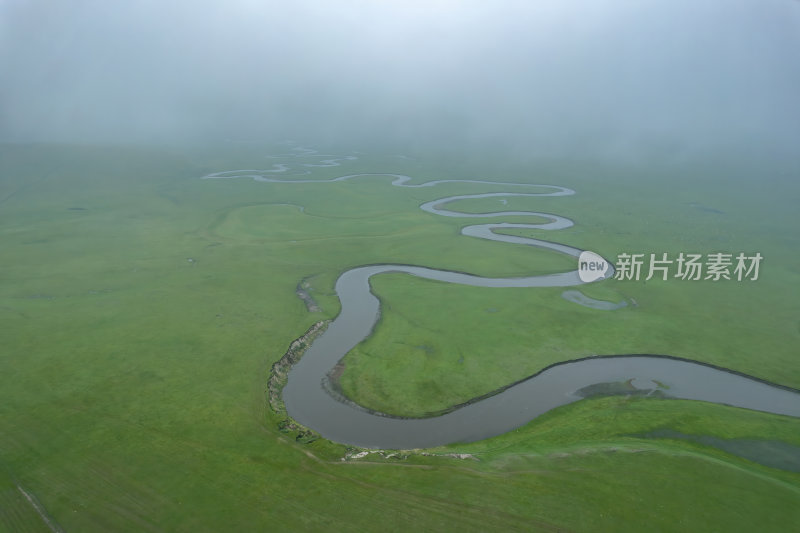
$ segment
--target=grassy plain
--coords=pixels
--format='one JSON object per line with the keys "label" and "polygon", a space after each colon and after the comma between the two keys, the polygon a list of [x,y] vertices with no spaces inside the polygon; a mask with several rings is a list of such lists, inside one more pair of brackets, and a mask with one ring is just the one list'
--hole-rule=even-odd
{"label": "grassy plain", "polygon": [[[487,393],[559,361],[597,354],[653,353],[674,355],[717,365],[800,389],[800,366],[795,363],[800,336],[800,302],[786,293],[799,283],[795,206],[798,186],[775,190],[757,182],[700,173],[657,181],[645,175],[638,181],[622,179],[601,185],[594,181],[558,181],[579,190],[577,196],[558,198],[509,197],[505,206],[494,198],[453,202],[447,209],[468,211],[525,210],[563,214],[577,223],[567,230],[499,230],[506,233],[545,239],[599,252],[613,262],[619,253],[668,253],[674,260],[679,252],[763,254],[764,258],[758,281],[654,279],[645,282],[646,269],[639,281],[609,281],[580,288],[587,295],[601,299],[630,302],[626,308],[611,312],[585,308],[562,299],[560,288],[492,289],[459,286],[389,274],[373,279],[373,290],[385,301],[380,323],[374,335],[345,357],[346,370],[341,381],[345,392],[364,406],[403,416],[423,416]],[[563,254],[527,249],[532,272],[574,269],[575,261]],[[484,242],[480,255],[501,261],[519,245]],[[524,221],[525,217],[498,217],[496,221]]]}
{"label": "grassy plain", "polygon": [[[479,461],[423,456],[342,462],[345,447],[322,440],[303,446],[279,431],[263,396],[267,369],[310,324],[339,313],[332,282],[347,268],[367,263],[402,262],[493,275],[517,276],[561,270],[572,262],[554,254],[458,236],[465,221],[421,213],[418,204],[441,196],[505,190],[491,185],[450,184],[424,189],[391,188],[387,178],[335,184],[271,184],[240,180],[198,180],[208,172],[270,165],[260,152],[235,148],[190,154],[108,147],[5,146],[0,149],[0,337],[0,530],[34,531],[48,528],[19,489],[34,496],[48,516],[67,531],[300,530],[643,530],[783,530],[800,520],[800,474],[776,469],[694,442],[640,436],[657,428],[730,439],[753,437],[800,445],[798,420],[694,402],[610,398],[586,400],[554,411],[516,431],[484,442],[433,449],[432,453],[473,453]],[[611,255],[624,250],[762,251],[762,279],[754,283],[606,283],[585,291],[598,298],[635,298],[640,306],[604,314],[561,300],[558,291],[473,290],[387,275],[374,280],[386,307],[375,337],[348,356],[343,382],[360,402],[403,412],[423,412],[523,376],[550,361],[591,353],[659,352],[706,360],[796,387],[800,380],[792,352],[798,341],[797,304],[788,291],[797,286],[796,184],[773,194],[745,180],[726,181],[726,172],[685,176],[668,187],[656,184],[657,175],[622,175],[601,184],[597,167],[547,165],[524,172],[507,164],[365,157],[344,167],[315,169],[317,179],[370,170],[406,173],[421,179],[450,178],[544,181],[576,188],[576,197],[510,199],[506,208],[533,208],[574,218],[576,228],[536,235]],[[293,291],[299,279],[308,278],[323,312],[309,313]],[[441,396],[422,393],[431,377],[442,380]],[[722,215],[689,206],[692,201],[726,212]],[[687,185],[702,178],[710,185],[694,191]]]}

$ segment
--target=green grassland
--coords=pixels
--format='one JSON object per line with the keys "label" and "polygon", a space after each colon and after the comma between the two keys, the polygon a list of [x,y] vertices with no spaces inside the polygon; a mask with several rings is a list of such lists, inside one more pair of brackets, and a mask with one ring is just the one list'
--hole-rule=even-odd
{"label": "green grassland", "polygon": [[[796,363],[798,302],[783,297],[796,278],[770,260],[757,281],[618,281],[582,288],[587,295],[612,301],[628,300],[629,306],[613,312],[584,308],[561,298],[562,288],[540,288],[521,290],[465,287],[417,279],[400,275],[385,275],[373,280],[373,288],[385,303],[376,334],[344,358],[347,369],[341,382],[346,393],[368,407],[398,415],[419,416],[469,400],[536,372],[553,363],[598,354],[652,353],[674,355],[733,369],[796,388],[800,386],[800,367]],[[573,260],[567,268],[575,268]]]}
{"label": "green grassland", "polygon": [[[646,270],[639,281],[609,281],[580,288],[587,295],[601,299],[630,302],[626,308],[611,312],[584,308],[560,298],[561,288],[493,289],[459,286],[388,274],[372,280],[373,289],[384,301],[381,322],[373,335],[345,357],[346,370],[340,382],[348,396],[373,409],[403,416],[423,416],[490,392],[556,362],[598,354],[652,353],[673,355],[721,366],[800,389],[800,366],[795,363],[800,338],[800,301],[786,296],[800,281],[797,259],[796,212],[797,186],[778,190],[742,180],[725,183],[715,176],[697,175],[663,182],[645,179],[602,188],[596,183],[565,182],[579,190],[577,196],[561,198],[509,197],[505,206],[494,198],[465,200],[447,205],[449,209],[477,212],[525,210],[562,214],[575,220],[575,227],[557,231],[503,229],[498,232],[544,239],[597,251],[613,261],[619,253],[668,253],[673,260],[680,253],[759,252],[765,257],[758,281],[654,279],[645,282]],[[575,260],[558,253],[527,249],[532,272],[575,269]],[[501,260],[519,245],[482,242],[485,255]],[[499,217],[496,221],[523,220],[527,217]]]}
{"label": "green grassland", "polygon": [[[466,219],[449,219],[418,211],[419,203],[449,195],[511,190],[508,186],[449,184],[419,189],[392,188],[387,177],[332,184],[272,184],[241,180],[198,180],[207,172],[272,165],[261,153],[235,146],[195,152],[72,146],[4,146],[0,148],[0,531],[48,530],[20,489],[33,496],[47,515],[67,531],[302,530],[686,530],[785,530],[800,519],[800,475],[691,441],[645,436],[658,429],[730,439],[757,438],[800,446],[800,423],[795,419],[694,402],[612,397],[586,400],[556,410],[508,434],[477,443],[448,446],[429,453],[468,453],[480,460],[415,455],[389,459],[374,454],[358,461],[342,461],[346,447],[323,440],[301,445],[277,429],[277,419],[266,406],[264,391],[268,368],[310,324],[339,313],[332,283],[341,272],[364,263],[399,262],[499,276],[518,276],[572,269],[573,261],[558,254],[459,236]],[[435,410],[520,378],[551,362],[594,353],[658,352],[707,361],[797,388],[800,376],[792,351],[799,344],[798,305],[790,290],[798,285],[797,185],[788,180],[774,192],[716,165],[684,176],[672,170],[623,172],[596,165],[541,163],[539,167],[472,158],[451,161],[367,156],[341,167],[315,169],[314,179],[371,171],[407,173],[424,181],[437,178],[543,182],[576,188],[577,196],[453,202],[449,208],[471,211],[530,209],[569,216],[577,226],[557,232],[529,231],[525,234],[592,249],[609,257],[621,251],[759,251],[766,257],[757,283],[609,282],[586,288],[587,295],[611,300],[635,298],[639,306],[612,312],[593,311],[561,299],[559,290],[466,289],[389,274],[372,280],[385,308],[374,336],[348,355],[342,384],[360,403],[410,415]],[[293,290],[306,277],[322,312],[309,313]],[[509,217],[503,221],[536,221],[531,217]],[[725,212],[699,210],[692,202]]]}

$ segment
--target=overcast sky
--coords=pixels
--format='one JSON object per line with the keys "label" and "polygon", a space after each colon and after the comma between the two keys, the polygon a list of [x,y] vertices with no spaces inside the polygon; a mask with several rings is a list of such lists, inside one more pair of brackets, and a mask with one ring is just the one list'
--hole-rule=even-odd
{"label": "overcast sky", "polygon": [[602,151],[613,154],[641,150],[767,149],[789,152],[800,143],[800,3],[795,0],[624,0],[482,1],[408,0],[334,1],[288,0],[166,1],[0,0],[0,140],[116,141],[158,142],[241,138],[352,139],[422,139],[426,142],[509,142],[539,152]]}

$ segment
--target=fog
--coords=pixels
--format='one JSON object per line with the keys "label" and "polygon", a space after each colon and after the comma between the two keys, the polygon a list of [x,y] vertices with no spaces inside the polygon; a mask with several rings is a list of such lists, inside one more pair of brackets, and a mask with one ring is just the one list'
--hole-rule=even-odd
{"label": "fog", "polygon": [[800,142],[800,2],[792,0],[582,1],[263,1],[88,1],[0,0],[0,141],[136,142],[150,143],[279,140],[288,138],[359,143],[380,139],[390,143],[470,147],[479,145],[504,146],[539,154],[602,154],[616,156],[655,152],[678,154],[718,150],[789,156]]}

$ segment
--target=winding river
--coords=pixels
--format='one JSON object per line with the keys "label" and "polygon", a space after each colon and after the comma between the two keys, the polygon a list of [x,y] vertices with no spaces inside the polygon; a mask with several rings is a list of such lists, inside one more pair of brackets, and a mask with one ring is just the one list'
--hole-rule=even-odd
{"label": "winding river", "polygon": [[[555,274],[515,278],[488,278],[465,273],[432,269],[415,265],[382,264],[357,267],[343,273],[334,286],[341,303],[341,312],[322,335],[317,338],[290,372],[283,396],[288,413],[299,423],[316,431],[327,439],[366,448],[399,449],[427,448],[450,443],[475,441],[507,432],[556,407],[580,400],[588,387],[606,384],[627,387],[631,392],[705,401],[792,416],[800,417],[800,393],[728,370],[669,356],[597,356],[553,365],[490,396],[470,403],[439,416],[421,419],[404,419],[371,412],[349,401],[334,398],[324,385],[331,370],[342,357],[371,333],[380,313],[379,300],[371,293],[369,281],[372,276],[390,272],[400,272],[427,279],[481,287],[573,287],[583,284],[576,270]],[[270,170],[240,170],[209,174],[205,179],[249,178],[258,181],[285,183],[331,183],[363,177],[390,177],[392,185],[400,187],[432,187],[442,183],[478,183],[499,186],[544,189],[548,192],[499,192],[452,196],[423,203],[420,207],[423,211],[441,216],[468,218],[534,215],[548,220],[538,224],[487,223],[464,226],[460,232],[466,236],[542,248],[578,257],[583,250],[544,240],[494,233],[496,229],[521,228],[556,230],[570,227],[574,222],[562,216],[528,211],[507,211],[473,214],[447,210],[447,204],[457,200],[477,198],[503,198],[517,196],[566,196],[574,194],[573,190],[558,186],[466,180],[437,180],[414,185],[410,177],[398,174],[351,174],[328,180],[279,180],[263,174],[285,172],[290,167],[280,163]],[[626,304],[593,300],[572,289],[563,296],[577,303],[598,309],[613,310]],[[355,158],[324,159],[319,166],[337,166],[339,161]],[[604,279],[614,274],[611,268]]]}

